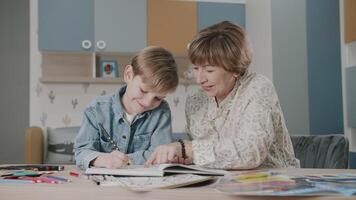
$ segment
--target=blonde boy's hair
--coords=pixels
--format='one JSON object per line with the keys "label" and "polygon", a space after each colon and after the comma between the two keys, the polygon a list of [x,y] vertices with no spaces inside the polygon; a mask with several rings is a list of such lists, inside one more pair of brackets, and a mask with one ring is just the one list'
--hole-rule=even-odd
{"label": "blonde boy's hair", "polygon": [[149,84],[155,90],[161,92],[171,92],[175,91],[175,90],[178,85],[178,74],[177,65],[174,59],[172,54],[167,50],[163,48],[154,46],[150,46],[143,49],[132,59],[131,64],[133,68],[134,75],[142,75],[144,84]]}
{"label": "blonde boy's hair", "polygon": [[189,57],[191,61],[194,65],[209,65],[221,67],[227,71],[241,75],[246,71],[252,60],[252,50],[251,48],[245,32],[242,28],[228,21],[224,21],[206,28],[202,30],[198,33],[190,44],[188,51]]}

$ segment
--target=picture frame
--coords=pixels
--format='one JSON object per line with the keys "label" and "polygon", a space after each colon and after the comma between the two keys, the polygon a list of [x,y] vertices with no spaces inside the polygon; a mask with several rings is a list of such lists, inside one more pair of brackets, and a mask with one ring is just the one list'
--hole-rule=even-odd
{"label": "picture frame", "polygon": [[105,78],[115,78],[119,77],[119,73],[118,64],[117,60],[100,60],[99,65],[100,73],[100,77]]}

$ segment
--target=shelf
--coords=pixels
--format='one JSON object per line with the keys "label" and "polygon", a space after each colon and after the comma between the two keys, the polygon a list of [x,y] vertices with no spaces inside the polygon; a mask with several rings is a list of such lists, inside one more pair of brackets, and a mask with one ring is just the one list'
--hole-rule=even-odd
{"label": "shelf", "polygon": [[101,78],[83,77],[41,77],[40,80],[42,83],[53,84],[76,84],[83,83],[102,84],[123,84],[125,83],[123,79],[124,78]]}
{"label": "shelf", "polygon": [[[123,79],[124,78],[101,78],[83,77],[41,77],[40,80],[41,83],[50,84],[83,84],[87,83],[92,84],[123,84],[125,83]],[[179,84],[186,85],[192,85],[196,84],[195,80],[189,80],[182,78],[179,79]]]}
{"label": "shelf", "polygon": [[[123,76],[125,66],[130,63],[134,53],[106,53],[82,54],[74,53],[52,52],[42,52],[42,61],[41,65],[42,71],[42,75],[39,82],[46,84],[120,84],[124,84]],[[119,78],[99,78],[99,60],[107,60],[117,60],[118,62]],[[190,79],[183,78],[186,70],[190,67],[190,63],[188,57],[182,54],[182,55],[174,55],[178,68],[179,84],[186,86],[196,84],[194,79],[190,80]]]}

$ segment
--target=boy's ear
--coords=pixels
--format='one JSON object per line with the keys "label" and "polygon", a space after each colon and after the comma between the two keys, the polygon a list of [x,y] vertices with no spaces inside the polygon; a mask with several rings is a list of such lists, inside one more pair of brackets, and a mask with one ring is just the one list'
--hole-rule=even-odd
{"label": "boy's ear", "polygon": [[125,82],[129,81],[133,79],[134,75],[133,69],[131,65],[126,65],[124,73],[124,80]]}

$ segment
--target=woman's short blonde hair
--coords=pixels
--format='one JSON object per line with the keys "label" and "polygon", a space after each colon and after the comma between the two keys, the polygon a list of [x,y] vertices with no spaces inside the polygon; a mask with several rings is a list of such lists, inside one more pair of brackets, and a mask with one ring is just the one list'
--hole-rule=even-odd
{"label": "woman's short blonde hair", "polygon": [[171,92],[175,91],[175,90],[178,85],[178,72],[177,65],[174,59],[172,54],[167,50],[163,48],[155,46],[151,46],[145,48],[138,53],[131,61],[131,65],[133,69],[134,75],[141,75],[145,84],[149,84],[155,90],[161,92]]}
{"label": "woman's short blonde hair", "polygon": [[241,27],[232,23],[228,21],[224,21],[206,28],[202,30],[198,33],[190,44],[188,50],[189,58],[194,65],[210,65],[214,66],[223,67],[227,71],[240,75],[244,74],[244,73],[250,64],[252,60],[252,50],[251,48],[245,32]]}

